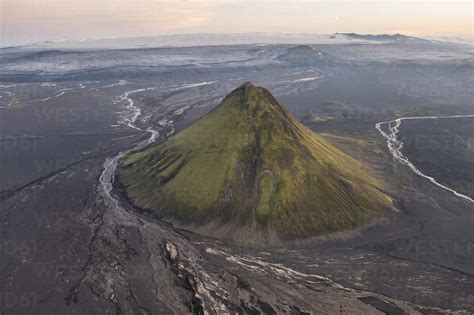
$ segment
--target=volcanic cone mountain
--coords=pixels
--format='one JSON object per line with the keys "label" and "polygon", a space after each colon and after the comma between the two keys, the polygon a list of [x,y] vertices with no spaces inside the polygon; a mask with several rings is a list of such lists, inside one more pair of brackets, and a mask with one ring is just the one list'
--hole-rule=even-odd
{"label": "volcanic cone mountain", "polygon": [[191,125],[164,141],[129,155],[120,162],[118,178],[129,199],[135,206],[180,226],[201,233],[242,243],[273,242],[277,240],[318,235],[351,228],[366,222],[390,206],[392,200],[379,190],[374,180],[365,173],[360,162],[351,158],[308,129],[286,110],[266,89],[245,83],[231,93],[213,110]]}

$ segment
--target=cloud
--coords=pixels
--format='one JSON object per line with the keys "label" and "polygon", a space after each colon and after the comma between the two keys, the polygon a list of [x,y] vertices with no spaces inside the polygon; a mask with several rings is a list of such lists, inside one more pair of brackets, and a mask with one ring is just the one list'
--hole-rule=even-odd
{"label": "cloud", "polygon": [[347,31],[370,33],[381,33],[398,31],[402,25],[408,34],[419,35],[429,35],[434,32],[452,35],[472,34],[472,5],[468,2],[458,3],[441,2],[423,3],[398,0],[389,2],[349,0],[325,1],[293,0],[256,0],[252,1],[232,0],[0,0],[0,45],[52,39],[105,38],[110,37],[139,36],[162,34],[204,32],[301,32],[324,33]]}
{"label": "cloud", "polygon": [[127,36],[135,36],[175,32],[205,25],[212,19],[214,7],[220,2],[216,0],[184,0],[178,1],[138,0],[134,1],[126,0],[76,0],[72,1],[62,0],[3,0],[0,7],[2,42],[34,41],[38,39],[81,38]]}

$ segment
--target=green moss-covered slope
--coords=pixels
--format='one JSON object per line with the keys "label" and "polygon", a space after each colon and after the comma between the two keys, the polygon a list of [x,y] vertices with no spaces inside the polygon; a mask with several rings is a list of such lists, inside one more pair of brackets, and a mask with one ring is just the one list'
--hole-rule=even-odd
{"label": "green moss-covered slope", "polygon": [[[366,222],[391,204],[391,200],[378,189],[374,180],[365,173],[360,162],[352,159],[309,130],[278,103],[266,89],[246,83],[229,94],[220,105],[190,126],[162,142],[130,155],[120,161],[118,179],[132,203],[141,208],[150,210],[158,216],[199,231],[201,226],[232,226],[227,230],[237,234],[240,228],[250,233],[270,233],[280,238],[308,237],[350,228]],[[211,228],[206,234],[216,235]],[[225,235],[226,238],[233,239],[232,235]]]}

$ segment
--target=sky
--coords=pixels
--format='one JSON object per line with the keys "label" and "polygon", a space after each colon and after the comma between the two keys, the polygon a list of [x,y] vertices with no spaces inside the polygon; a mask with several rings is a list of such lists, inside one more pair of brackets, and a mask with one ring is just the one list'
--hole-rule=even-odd
{"label": "sky", "polygon": [[167,34],[208,33],[237,33],[260,32],[332,34],[336,32],[379,33],[399,33],[416,36],[435,37],[448,36],[473,40],[473,1],[452,1],[426,0],[422,2],[407,0],[379,0],[375,1],[337,0],[328,1],[310,0],[281,0],[277,1],[263,0],[246,1],[234,0],[76,0],[0,0],[0,46],[9,46],[51,40],[67,40],[147,36]]}

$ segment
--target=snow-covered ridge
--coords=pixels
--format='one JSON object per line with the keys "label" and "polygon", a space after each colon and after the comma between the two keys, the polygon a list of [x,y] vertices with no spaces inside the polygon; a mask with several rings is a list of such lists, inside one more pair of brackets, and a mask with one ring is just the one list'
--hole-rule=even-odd
{"label": "snow-covered ridge", "polygon": [[351,42],[366,42],[366,40],[355,39],[347,37],[337,37],[332,34],[286,33],[244,33],[216,34],[204,33],[202,34],[188,34],[166,35],[120,38],[96,39],[68,40],[62,40],[41,42],[30,45],[27,47],[54,48],[85,49],[109,49],[132,48],[173,47],[186,47],[222,45],[277,44],[343,44]]}

